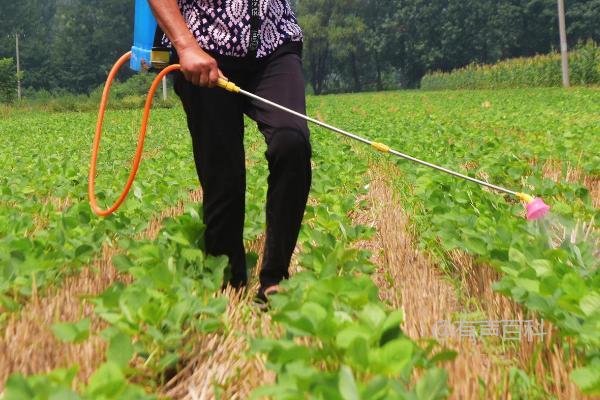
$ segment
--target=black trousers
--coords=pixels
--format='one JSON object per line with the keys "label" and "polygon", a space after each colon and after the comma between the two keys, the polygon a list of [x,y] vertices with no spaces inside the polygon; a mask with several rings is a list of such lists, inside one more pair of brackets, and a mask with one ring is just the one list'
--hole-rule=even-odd
{"label": "black trousers", "polygon": [[[240,95],[231,93],[219,88],[211,89],[194,86],[179,73],[175,78],[175,90],[183,103],[192,140],[196,167],[203,190],[203,214],[206,227],[205,246],[208,255],[228,255],[232,273],[230,284],[237,288],[246,284],[247,276],[243,235],[246,184],[245,157],[243,142],[244,128],[243,115],[247,115],[256,122],[268,146],[266,153],[269,168],[268,191],[266,202],[266,241],[260,277],[262,290],[289,277],[288,269],[292,253],[295,247],[311,183],[311,148],[307,123],[303,120]],[[223,74],[244,89],[305,114],[305,98],[300,43],[290,43],[283,46],[265,59],[227,57],[213,54]]]}

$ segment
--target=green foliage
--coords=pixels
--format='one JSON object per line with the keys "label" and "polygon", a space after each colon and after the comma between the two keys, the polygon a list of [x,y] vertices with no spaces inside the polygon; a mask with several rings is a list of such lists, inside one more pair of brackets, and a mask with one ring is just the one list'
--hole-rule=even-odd
{"label": "green foliage", "polygon": [[227,258],[206,257],[201,250],[203,234],[203,227],[198,215],[190,209],[190,214],[167,222],[157,241],[121,242],[122,246],[128,250],[130,256],[122,256],[114,260],[115,265],[120,271],[133,277],[133,282],[126,286],[120,283],[113,285],[94,300],[96,314],[112,325],[103,335],[109,340],[108,358],[119,365],[126,366],[131,357],[136,355],[145,358],[144,366],[155,375],[159,375],[176,364],[188,349],[184,344],[187,335],[219,331],[222,327],[221,317],[227,306],[227,298],[213,296],[223,284]]}
{"label": "green foliage", "polygon": [[[539,222],[526,222],[523,217],[523,206],[514,200],[480,188],[474,185],[401,160],[387,159],[399,168],[390,178],[400,189],[423,246],[438,256],[442,263],[450,263],[448,253],[453,250],[467,251],[480,262],[492,265],[503,275],[494,288],[519,303],[531,312],[556,326],[561,336],[574,338],[577,357],[586,366],[573,374],[573,380],[588,391],[597,390],[594,372],[599,359],[597,350],[600,345],[600,274],[596,233],[584,234],[582,223],[600,223],[600,215],[583,183],[584,175],[596,180],[600,173],[600,161],[596,137],[600,134],[596,103],[600,100],[596,89],[576,89],[566,92],[559,89],[435,93],[421,92],[408,95],[380,95],[335,97],[335,107],[320,111],[325,119],[341,126],[353,126],[370,137],[412,155],[515,190],[524,190],[541,197],[554,208],[551,216]],[[581,177],[574,182],[552,181],[547,178],[544,166],[551,161],[558,164],[559,171],[566,175],[568,168],[581,170]],[[521,382],[523,390],[528,391],[533,383]],[[352,114],[342,110],[361,110]],[[560,114],[561,119],[550,117]]]}
{"label": "green foliage", "polygon": [[[461,69],[455,70],[449,73],[437,72],[426,75],[421,82],[421,88],[427,90],[470,89],[489,89],[562,86],[561,58],[559,53],[555,52],[548,55],[517,59],[505,60],[493,65],[479,65],[473,64]],[[594,42],[590,41],[579,46],[570,55],[570,77],[573,85],[600,85],[600,49]]]}
{"label": "green foliage", "polygon": [[584,392],[589,393],[600,393],[600,357],[595,359],[593,364],[586,367],[580,368],[576,370],[571,374],[571,378]]}
{"label": "green foliage", "polygon": [[0,58],[0,102],[9,103],[13,101],[16,96],[16,92],[17,78],[14,64],[12,58]]}
{"label": "green foliage", "polygon": [[600,48],[594,41],[590,41],[583,45],[579,45],[576,49],[570,62],[571,74],[571,79],[574,85],[600,85]]}
{"label": "green foliage", "polygon": [[52,1],[24,0],[9,5],[4,3],[0,20],[0,57],[13,56],[15,51],[14,32],[20,32],[21,68],[25,73],[23,82],[25,87],[37,90],[43,89],[53,91],[60,89],[78,93],[86,93],[104,80],[108,70],[117,58],[130,48],[133,35],[133,2],[125,2],[118,0],[98,0]]}
{"label": "green foliage", "polygon": [[40,400],[153,400],[157,397],[145,393],[141,387],[127,381],[118,366],[110,362],[102,365],[90,378],[87,386],[83,386],[78,390],[79,394],[71,388],[77,371],[77,367],[72,367],[68,369],[57,369],[45,375],[36,375],[25,377],[19,374],[12,375],[6,382],[6,388],[3,398],[5,400],[20,400],[25,399]]}
{"label": "green foliage", "polygon": [[[88,94],[76,94],[62,90],[55,91],[51,93],[45,90],[35,91],[29,90],[25,92],[24,99],[19,105],[19,109],[41,110],[54,112],[83,111],[97,111],[104,88],[104,83],[97,87]],[[112,82],[107,110],[142,110],[146,102],[147,94],[156,75],[148,73],[141,73],[124,80]],[[167,100],[163,100],[162,89],[158,89],[153,100],[152,108],[172,108],[180,105],[179,99],[172,88],[172,84],[168,84],[169,88],[167,92]]]}
{"label": "green foliage", "polygon": [[[431,346],[423,348],[405,335],[400,326],[403,320],[402,310],[389,310],[378,298],[378,289],[369,275],[374,270],[369,260],[371,253],[354,248],[353,242],[370,238],[374,231],[365,227],[353,225],[349,215],[356,205],[355,199],[366,192],[365,183],[366,162],[356,159],[349,162],[333,162],[338,155],[351,152],[352,148],[332,135],[318,130],[319,141],[314,153],[314,182],[311,195],[318,204],[308,207],[300,240],[302,250],[299,261],[303,269],[283,284],[284,292],[272,297],[271,308],[272,320],[284,329],[282,338],[259,338],[252,343],[253,351],[267,354],[268,367],[277,373],[277,383],[260,388],[253,394],[253,398],[301,399],[307,393],[316,398],[339,399],[445,399],[448,394],[446,371],[436,368]],[[424,374],[414,386],[410,381],[416,368],[424,370]]]}
{"label": "green foliage", "polygon": [[[133,279],[126,284],[117,282],[92,300],[94,311],[109,326],[99,334],[107,343],[106,363],[99,367],[87,384],[71,393],[72,376],[52,383],[56,373],[25,378],[14,374],[8,393],[25,390],[33,397],[46,398],[68,389],[71,398],[144,398],[134,385],[128,390],[127,381],[143,382],[147,390],[155,390],[192,350],[193,342],[189,339],[203,334],[225,331],[227,300],[219,292],[227,274],[227,259],[207,257],[203,251],[203,224],[196,208],[187,205],[185,215],[165,221],[155,240],[131,240],[155,210],[177,202],[180,198],[175,188],[186,189],[196,182],[191,160],[180,156],[190,141],[178,138],[174,125],[186,134],[182,114],[161,112],[153,114],[153,121],[162,132],[153,144],[151,134],[148,152],[161,146],[158,161],[163,167],[153,166],[152,157],[146,158],[131,197],[117,215],[105,220],[98,220],[89,214],[88,205],[74,206],[77,216],[66,225],[56,224],[52,219],[71,216],[70,208],[49,213],[48,233],[59,229],[61,237],[77,237],[83,239],[66,254],[48,252],[44,271],[36,270],[32,277],[24,267],[11,269],[4,297],[18,303],[22,298],[12,294],[42,280],[40,287],[61,282],[57,272],[64,261],[89,260],[99,249],[103,241],[112,238],[123,252],[112,259],[114,267]],[[423,347],[404,335],[400,327],[402,312],[388,309],[379,299],[376,287],[368,275],[373,270],[368,252],[355,249],[353,243],[373,235],[372,229],[353,225],[348,215],[354,206],[356,196],[364,192],[366,163],[330,163],[336,154],[352,151],[350,147],[334,136],[324,136],[315,147],[315,184],[312,195],[319,201],[307,210],[307,228],[300,234],[303,247],[301,262],[305,270],[286,283],[287,292],[274,299],[272,313],[274,321],[287,331],[283,339],[262,338],[253,343],[254,350],[264,352],[272,369],[278,374],[278,385],[261,389],[254,394],[270,393],[277,398],[293,398],[308,393],[329,398],[445,398],[448,393],[446,373],[437,369],[431,344]],[[107,131],[103,164],[98,168],[105,180],[97,185],[104,193],[102,201],[112,199],[120,185],[106,182],[113,164],[126,164],[129,154],[127,146],[113,130],[123,128],[118,122],[134,117],[130,112],[113,114],[113,126]],[[266,168],[263,162],[247,171],[249,181],[246,239],[253,239],[263,229]],[[29,190],[3,193],[13,204],[29,196],[43,196],[46,187],[60,189],[61,184],[54,171],[47,175],[30,178],[6,186],[18,188],[26,184]],[[55,324],[53,329],[60,340],[77,341],[90,334],[88,320],[73,323]],[[55,139],[53,145],[87,167],[77,156],[86,157],[90,147],[77,143],[69,149],[50,128],[46,135]],[[54,120],[44,117],[44,126],[55,126],[62,133],[82,124],[81,114],[72,126],[67,113]],[[22,204],[14,214],[8,206],[0,215],[11,222],[19,215],[45,212],[31,203]],[[249,136],[249,161],[254,164],[261,158],[260,137],[255,133]],[[8,248],[16,245],[12,235],[2,254],[13,264],[19,261]],[[3,126],[7,133],[24,117],[32,127],[37,120],[30,114]],[[64,196],[85,191],[70,180]],[[410,382],[414,369],[423,369],[423,377],[415,386]],[[37,236],[38,242],[52,249],[52,235]],[[15,236],[21,237],[25,227],[16,227],[10,222]],[[49,151],[53,162],[64,162],[64,158]],[[8,143],[18,148],[17,131]],[[6,168],[17,168],[22,164],[13,159]],[[296,338],[312,339],[305,345],[297,345]],[[177,171],[173,175],[164,167],[170,162]],[[176,144],[164,147],[163,139]],[[124,177],[117,175],[109,178],[117,181]]]}
{"label": "green foliage", "polygon": [[4,397],[5,400],[20,400],[24,399],[47,400],[61,398],[70,400],[81,399],[71,388],[71,384],[78,370],[77,366],[67,369],[57,369],[46,375],[25,377],[19,374],[15,374],[9,377],[6,383]]}
{"label": "green foliage", "polygon": [[[65,113],[57,114],[24,112],[0,121],[0,147],[7,156],[0,159],[0,171],[11,171],[0,176],[0,306],[3,310],[2,318],[6,318],[9,311],[18,309],[21,302],[29,296],[34,289],[43,291],[45,287],[59,283],[65,275],[77,271],[80,266],[90,262],[101,249],[103,243],[115,240],[117,235],[133,235],[143,230],[156,211],[188,198],[188,192],[198,186],[189,140],[182,113],[166,114],[167,110],[154,110],[151,124],[153,128],[169,132],[169,135],[154,135],[150,132],[146,145],[147,154],[156,154],[145,158],[131,196],[118,213],[110,218],[99,219],[91,212],[87,197],[87,178],[90,153],[90,136],[96,121],[96,113]],[[131,124],[139,116],[139,112],[108,112],[98,170],[97,195],[103,207],[112,203],[120,192],[129,172],[128,166],[133,153]],[[37,142],[36,151],[31,151],[32,140]]]}
{"label": "green foliage", "polygon": [[[294,399],[307,397],[339,399],[436,399],[448,397],[447,373],[438,364],[455,356],[427,341],[416,343],[401,330],[402,313],[383,304],[371,276],[370,254],[356,247],[356,242],[371,237],[372,229],[354,225],[350,218],[357,199],[366,194],[366,172],[372,163],[394,163],[396,174],[385,177],[400,192],[422,246],[445,263],[448,250],[459,249],[496,268],[503,276],[496,288],[560,329],[554,339],[573,337],[574,351],[582,366],[570,376],[585,392],[596,393],[600,320],[597,248],[581,234],[581,221],[600,221],[600,216],[582,182],[554,182],[544,177],[544,162],[559,159],[566,174],[567,165],[579,168],[582,176],[597,177],[600,173],[600,160],[594,139],[598,136],[597,90],[579,88],[568,92],[550,89],[437,93],[419,92],[326,97],[323,101],[309,101],[311,115],[319,113],[330,122],[392,145],[396,149],[516,189],[524,187],[553,205],[554,218],[541,223],[526,223],[522,218],[522,206],[509,199],[430,170],[354,147],[330,132],[313,129],[314,182],[300,241],[299,263],[304,270],[283,284],[285,291],[273,297],[270,314],[282,337],[260,337],[251,344],[254,351],[262,352],[278,378],[273,385],[260,388],[252,395]],[[153,132],[147,140],[146,156],[131,195],[117,215],[101,220],[90,214],[85,193],[90,136],[81,134],[82,126],[92,130],[96,113],[18,113],[0,121],[0,147],[10,156],[0,159],[0,170],[11,172],[0,177],[0,298],[3,316],[18,309],[36,285],[38,290],[61,283],[63,278],[97,255],[106,241],[123,251],[111,261],[117,269],[133,278],[130,283],[116,283],[92,300],[96,314],[108,325],[101,333],[90,331],[87,320],[53,325],[55,334],[63,340],[76,341],[97,333],[107,342],[106,363],[100,366],[87,385],[73,389],[74,370],[57,370],[45,375],[26,377],[14,374],[6,384],[6,398],[151,398],[131,382],[142,383],[147,391],[155,390],[189,353],[195,335],[227,331],[226,300],[219,291],[228,271],[226,259],[207,257],[202,250],[203,228],[197,206],[186,205],[184,215],[167,220],[155,240],[135,240],[155,213],[186,199],[190,189],[198,188],[183,113],[173,110],[156,110],[152,117]],[[99,168],[98,195],[105,205],[115,198],[127,174],[135,131],[129,130],[137,112],[109,113]],[[262,139],[255,130],[246,134],[249,164],[245,239],[254,239],[263,229],[267,168],[262,159]],[[543,391],[523,370],[508,371],[513,398]],[[44,137],[32,152],[31,140]],[[555,237],[557,226],[565,231],[565,237]],[[72,200],[64,208],[58,204],[65,199]],[[34,230],[34,221],[44,222]]]}
{"label": "green foliage", "polygon": [[515,367],[511,367],[508,372],[508,378],[507,387],[504,389],[514,398],[530,398],[539,399],[546,398],[547,394],[541,389],[525,371]]}
{"label": "green foliage", "polygon": [[90,323],[90,319],[86,318],[76,323],[57,323],[52,326],[52,330],[55,336],[59,339],[64,342],[72,342],[77,343],[85,341],[89,337]]}

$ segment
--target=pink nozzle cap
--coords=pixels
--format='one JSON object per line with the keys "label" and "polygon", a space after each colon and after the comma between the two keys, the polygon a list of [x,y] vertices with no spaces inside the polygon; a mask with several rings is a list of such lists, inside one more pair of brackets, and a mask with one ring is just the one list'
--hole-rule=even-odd
{"label": "pink nozzle cap", "polygon": [[541,198],[536,198],[527,204],[526,203],[527,215],[527,219],[530,221],[539,219],[546,215],[549,212],[550,208],[549,206],[545,204]]}

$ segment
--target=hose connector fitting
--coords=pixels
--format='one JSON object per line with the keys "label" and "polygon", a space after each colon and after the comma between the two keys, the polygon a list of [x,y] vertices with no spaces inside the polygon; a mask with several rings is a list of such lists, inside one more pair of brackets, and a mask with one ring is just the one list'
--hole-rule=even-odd
{"label": "hose connector fitting", "polygon": [[223,89],[233,93],[239,93],[241,89],[234,83],[223,78],[219,78],[218,81],[217,85]]}
{"label": "hose connector fitting", "polygon": [[532,196],[525,193],[517,193],[516,195],[523,203],[528,204],[529,204],[534,201],[535,198]]}
{"label": "hose connector fitting", "polygon": [[372,142],[371,145],[374,148],[379,151],[383,153],[387,153],[390,151],[390,147],[382,143],[374,142]]}

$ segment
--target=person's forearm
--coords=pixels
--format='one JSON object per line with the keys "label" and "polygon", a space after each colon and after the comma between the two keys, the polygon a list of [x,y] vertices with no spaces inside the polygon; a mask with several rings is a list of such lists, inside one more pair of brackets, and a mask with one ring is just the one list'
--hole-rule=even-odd
{"label": "person's forearm", "polygon": [[149,0],[150,6],[156,18],[159,25],[163,31],[170,40],[173,45],[178,52],[193,46],[198,48],[198,44],[186,24],[177,4],[177,0]]}
{"label": "person's forearm", "polygon": [[183,74],[186,79],[196,85],[201,86],[215,87],[221,74],[215,59],[201,49],[188,27],[179,9],[177,0],[149,0],[149,4],[155,16],[160,27],[170,40],[178,54],[181,73]]}

